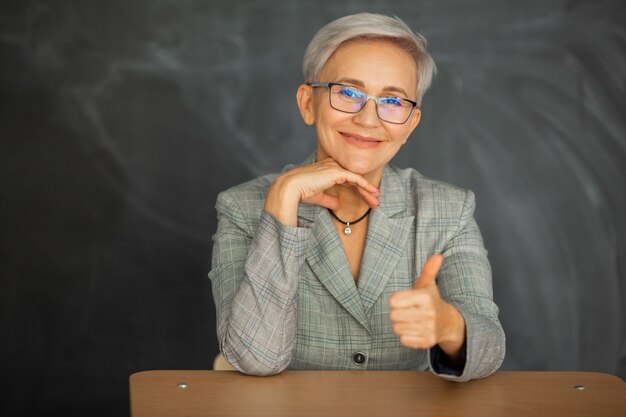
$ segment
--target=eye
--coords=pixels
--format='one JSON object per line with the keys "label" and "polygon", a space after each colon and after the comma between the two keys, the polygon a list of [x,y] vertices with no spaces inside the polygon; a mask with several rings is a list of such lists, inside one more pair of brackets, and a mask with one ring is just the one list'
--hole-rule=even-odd
{"label": "eye", "polygon": [[379,103],[382,105],[393,107],[402,107],[403,105],[402,100],[398,98],[394,97],[382,97],[384,98],[380,98]]}
{"label": "eye", "polygon": [[342,87],[339,93],[344,97],[347,98],[355,99],[359,99],[362,97],[363,93],[360,92],[360,91],[353,88],[347,87]]}

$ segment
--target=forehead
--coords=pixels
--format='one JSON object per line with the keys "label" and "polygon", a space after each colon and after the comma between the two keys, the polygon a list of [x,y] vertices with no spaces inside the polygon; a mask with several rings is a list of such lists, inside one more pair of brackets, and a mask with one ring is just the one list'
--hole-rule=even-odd
{"label": "forehead", "polygon": [[417,66],[410,54],[391,41],[381,40],[354,40],[346,43],[339,47],[331,56],[322,69],[318,78],[323,82],[336,82],[343,78],[361,81],[370,94],[374,94],[382,90],[386,86],[395,86],[404,89],[411,97],[415,98],[417,87]]}

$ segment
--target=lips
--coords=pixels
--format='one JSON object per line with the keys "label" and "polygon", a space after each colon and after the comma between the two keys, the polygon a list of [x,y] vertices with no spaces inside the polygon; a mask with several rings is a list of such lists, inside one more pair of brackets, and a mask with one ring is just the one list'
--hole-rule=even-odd
{"label": "lips", "polygon": [[349,144],[358,148],[364,148],[368,149],[375,148],[381,145],[384,142],[381,140],[376,138],[363,136],[357,134],[344,132],[339,132],[344,141]]}
{"label": "lips", "polygon": [[357,134],[344,132],[340,132],[341,135],[347,138],[349,138],[359,142],[368,143],[379,143],[383,141],[376,138],[362,136]]}

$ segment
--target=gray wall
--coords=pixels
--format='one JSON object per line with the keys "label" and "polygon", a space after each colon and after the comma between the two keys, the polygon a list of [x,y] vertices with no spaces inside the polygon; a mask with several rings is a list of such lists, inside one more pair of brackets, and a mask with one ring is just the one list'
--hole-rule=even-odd
{"label": "gray wall", "polygon": [[475,0],[332,1],[72,1],[61,2],[5,1],[0,5],[0,340],[3,416],[61,413],[65,415],[124,415],[128,411],[127,378],[132,372],[150,369],[209,369],[217,349],[212,299],[207,274],[215,222],[214,202],[218,191],[305,158],[314,148],[314,132],[302,123],[294,102],[304,48],[318,27],[341,15],[364,10],[396,14],[426,35],[440,72],[425,99],[422,122],[394,162],[476,191],[478,217],[494,269],[495,296],[509,342],[505,370],[591,370],[626,376],[626,317],[622,303],[626,290],[626,123],[625,119],[626,1]]}

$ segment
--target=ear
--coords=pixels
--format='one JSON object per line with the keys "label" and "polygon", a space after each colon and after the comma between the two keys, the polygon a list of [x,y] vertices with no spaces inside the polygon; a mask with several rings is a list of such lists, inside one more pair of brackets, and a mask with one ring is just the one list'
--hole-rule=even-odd
{"label": "ear", "polygon": [[410,124],[410,131],[412,132],[416,127],[419,123],[421,119],[421,111],[419,108],[415,108],[409,122]]}
{"label": "ear", "polygon": [[304,121],[307,125],[313,125],[315,119],[314,115],[313,98],[313,89],[310,85],[302,84],[298,87],[296,99],[302,117]]}
{"label": "ear", "polygon": [[408,139],[408,138],[413,131],[417,126],[419,123],[421,119],[421,111],[419,108],[415,108],[412,113],[409,120],[406,122],[409,123],[409,131],[406,138],[404,144]]}

